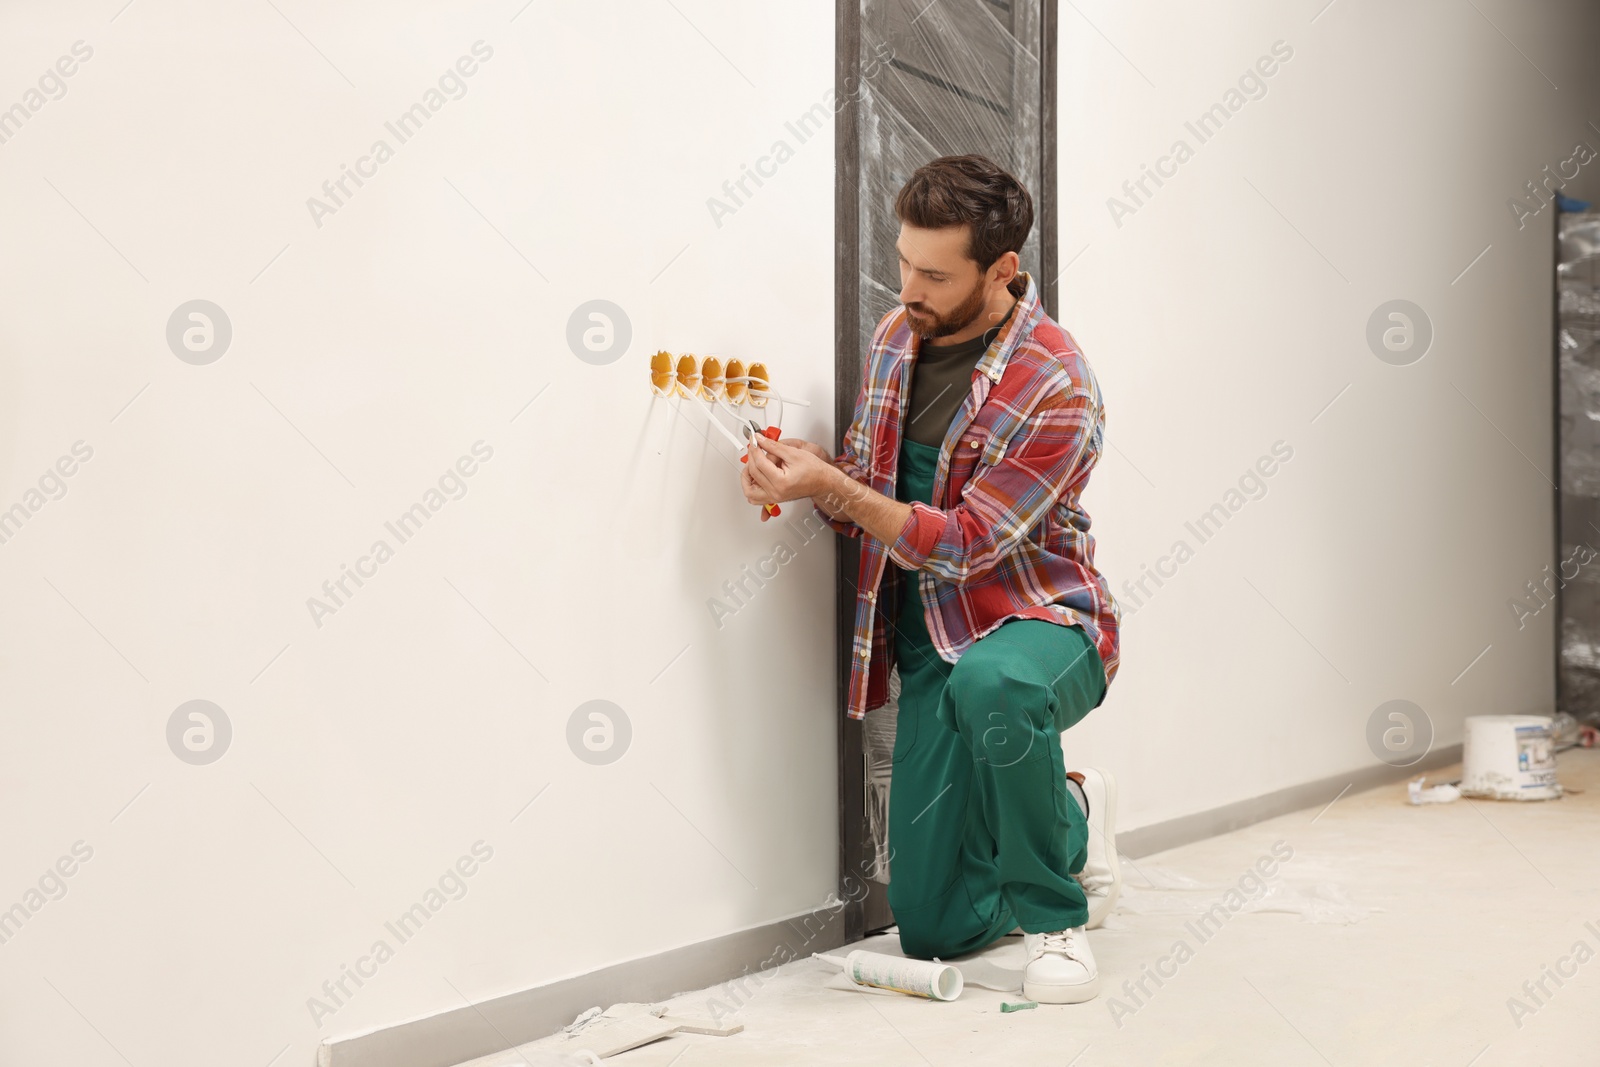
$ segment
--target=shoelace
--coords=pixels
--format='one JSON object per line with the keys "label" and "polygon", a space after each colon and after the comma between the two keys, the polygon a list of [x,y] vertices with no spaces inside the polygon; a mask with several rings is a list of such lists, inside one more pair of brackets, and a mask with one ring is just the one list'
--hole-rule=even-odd
{"label": "shoelace", "polygon": [[1061,952],[1069,958],[1082,962],[1077,950],[1077,943],[1075,931],[1069,929],[1061,931],[1041,933],[1038,949],[1041,953],[1050,952]]}

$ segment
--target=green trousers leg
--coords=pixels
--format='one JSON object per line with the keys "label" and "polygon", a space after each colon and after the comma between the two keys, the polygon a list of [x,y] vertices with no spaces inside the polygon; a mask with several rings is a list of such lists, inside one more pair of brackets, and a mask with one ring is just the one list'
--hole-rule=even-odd
{"label": "green trousers leg", "polygon": [[918,599],[907,596],[897,624],[897,654],[902,685],[893,758],[889,820],[890,880],[888,895],[905,953],[916,958],[952,957],[982,949],[1017,926],[1030,933],[1083,925],[1088,917],[1084,891],[1070,875],[1084,867],[1088,829],[1083,814],[1067,790],[1061,735],[1100,703],[1106,686],[1098,652],[1083,629],[1035,620],[1010,620],[972,645],[953,666],[940,659],[931,644]]}

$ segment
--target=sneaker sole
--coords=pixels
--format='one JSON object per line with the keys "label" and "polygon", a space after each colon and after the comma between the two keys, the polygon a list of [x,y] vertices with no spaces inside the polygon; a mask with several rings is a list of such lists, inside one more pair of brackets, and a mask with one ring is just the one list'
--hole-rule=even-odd
{"label": "sneaker sole", "polygon": [[1111,886],[1105,898],[1087,918],[1086,929],[1097,929],[1113,909],[1119,896],[1121,879],[1119,858],[1115,840],[1117,788],[1114,776],[1108,771],[1099,769],[1105,788],[1105,803],[1104,832],[1108,864],[1112,878]]}
{"label": "sneaker sole", "polygon": [[1074,985],[1041,985],[1024,981],[1022,992],[1027,999],[1043,1004],[1069,1004],[1080,1003],[1095,999],[1099,993],[1099,976],[1095,977],[1086,982]]}

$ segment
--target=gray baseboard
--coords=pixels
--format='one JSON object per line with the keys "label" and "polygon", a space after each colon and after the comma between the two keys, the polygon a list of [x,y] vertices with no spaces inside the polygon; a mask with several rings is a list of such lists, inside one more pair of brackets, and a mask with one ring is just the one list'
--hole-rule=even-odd
{"label": "gray baseboard", "polygon": [[[319,1067],[448,1067],[551,1035],[592,1006],[606,1007],[619,1002],[656,1002],[690,990],[729,983],[724,1001],[736,1011],[738,998],[750,995],[750,975],[772,966],[845,944],[848,913],[861,905],[855,902],[818,910],[507,995],[451,1011],[324,1044],[319,1049]],[[1411,777],[1462,760],[1460,743],[1434,750],[1417,763],[1400,769],[1382,764],[1281,789],[1264,795],[1117,834],[1119,851],[1134,859],[1222,834],[1283,814],[1328,804],[1344,790],[1357,792]]]}
{"label": "gray baseboard", "polygon": [[[832,950],[845,942],[845,912],[859,906],[857,901],[824,908],[467,1006],[360,1035],[324,1042],[318,1049],[318,1067],[448,1067],[549,1036],[593,1006],[607,1007],[618,1002],[656,1002],[684,992],[727,983],[722,1001],[731,1011],[753,993],[755,979],[742,977],[815,952]],[[711,1006],[696,1015],[712,1015]]]}
{"label": "gray baseboard", "polygon": [[1120,853],[1136,859],[1182,845],[1217,836],[1283,814],[1328,804],[1346,788],[1351,792],[1359,792],[1382,785],[1411,779],[1428,770],[1461,762],[1463,745],[1457,743],[1432,750],[1416,763],[1403,768],[1381,764],[1292,786],[1252,798],[1128,831],[1117,831],[1117,846]]}

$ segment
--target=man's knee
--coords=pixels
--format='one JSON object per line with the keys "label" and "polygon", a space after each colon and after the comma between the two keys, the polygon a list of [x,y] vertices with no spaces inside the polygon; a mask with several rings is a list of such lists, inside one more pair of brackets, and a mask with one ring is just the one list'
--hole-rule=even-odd
{"label": "man's knee", "polygon": [[1030,754],[1040,724],[1046,717],[1051,696],[1048,681],[1039,674],[1037,667],[1010,655],[997,655],[985,649],[982,640],[967,650],[954,666],[947,682],[956,726],[978,758],[1001,765],[1019,763]]}
{"label": "man's knee", "polygon": [[894,918],[898,928],[898,935],[902,951],[909,957],[927,960],[938,958],[943,959],[969,951],[944,927],[934,914],[920,915],[914,911],[894,910]]}
{"label": "man's knee", "polygon": [[942,959],[957,954],[952,948],[950,943],[941,939],[936,935],[936,931],[919,929],[914,926],[908,928],[906,924],[897,920],[901,950],[906,956],[923,960]]}
{"label": "man's knee", "polygon": [[984,706],[996,703],[1006,691],[1035,685],[1031,666],[997,645],[980,640],[968,648],[953,665],[946,684],[957,705],[958,715],[981,713]]}

